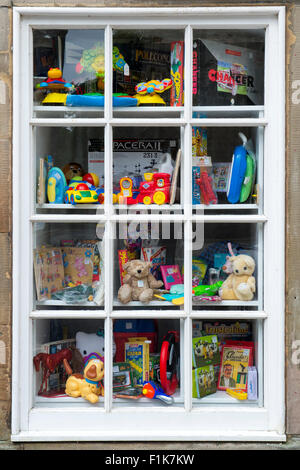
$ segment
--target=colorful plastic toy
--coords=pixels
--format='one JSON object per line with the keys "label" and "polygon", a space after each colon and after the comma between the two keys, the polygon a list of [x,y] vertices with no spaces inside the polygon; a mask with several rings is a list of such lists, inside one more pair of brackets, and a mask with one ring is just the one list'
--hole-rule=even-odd
{"label": "colorful plastic toy", "polygon": [[178,376],[179,376],[178,370],[179,366],[179,353],[178,351],[179,335],[177,331],[169,331],[163,340],[160,355],[160,380],[162,388],[165,393],[169,395],[173,395],[176,390],[178,386],[179,382]]}
{"label": "colorful plastic toy", "polygon": [[150,399],[158,399],[160,400],[167,405],[171,405],[174,401],[173,397],[170,396],[165,393],[164,392],[161,388],[157,386],[154,382],[150,381],[151,382],[144,382],[142,392],[144,396]]}
{"label": "colorful plastic toy", "polygon": [[153,80],[146,82],[139,83],[135,88],[137,93],[135,96],[139,101],[138,105],[166,105],[165,101],[158,95],[164,92],[172,87],[172,79],[168,78],[161,81],[157,80]]}
{"label": "colorful plastic toy", "polygon": [[42,89],[49,90],[49,92],[45,98],[42,102],[43,105],[64,105],[66,100],[67,95],[66,93],[70,91],[73,87],[72,83],[67,83],[62,77],[62,71],[58,68],[50,68],[48,72],[48,79],[44,82],[42,82],[35,87],[38,89]]}
{"label": "colorful plastic toy", "polygon": [[64,174],[62,170],[58,167],[54,167],[49,170],[48,174],[47,183],[47,192],[48,202],[52,204],[62,204],[64,201],[64,196],[65,190],[67,186],[67,182]]}
{"label": "colorful plastic toy", "polygon": [[[70,107],[74,106],[79,107],[83,106],[86,107],[104,107],[105,101],[104,95],[99,93],[87,93],[82,95],[67,95],[65,99],[65,105]],[[125,94],[119,93],[113,93],[113,107],[134,107],[138,105],[138,99],[134,97]]]}
{"label": "colorful plastic toy", "polygon": [[214,296],[219,293],[218,292],[223,283],[223,281],[219,281],[211,285],[200,285],[192,288],[192,291],[195,296],[203,296],[201,295],[210,296]]}
{"label": "colorful plastic toy", "polygon": [[145,182],[140,183],[139,190],[139,194],[137,198],[137,202],[147,205],[154,203],[158,205],[167,204],[170,202],[170,175],[167,173],[144,173]]}
{"label": "colorful plastic toy", "polygon": [[87,203],[98,204],[98,194],[94,186],[90,186],[84,182],[72,182],[67,188],[65,192],[64,201],[66,204],[70,204],[75,205],[79,203]]}
{"label": "colorful plastic toy", "polygon": [[85,174],[82,178],[84,182],[87,182],[96,187],[98,187],[100,183],[98,175],[92,172]]}
{"label": "colorful plastic toy", "polygon": [[239,400],[247,400],[248,396],[246,391],[240,390],[226,389],[226,393],[231,396]]}
{"label": "colorful plastic toy", "polygon": [[65,390],[66,394],[74,398],[82,397],[94,404],[98,402],[100,395],[104,396],[104,388],[102,384],[102,381],[104,377],[104,363],[99,358],[99,356],[94,355],[90,355],[86,365],[83,373],[83,377],[78,376],[78,374],[71,375],[68,379],[66,383],[66,388]]}
{"label": "colorful plastic toy", "polygon": [[213,181],[212,177],[208,175],[209,174],[205,171],[201,172],[201,173],[199,178],[196,178],[196,184],[198,184],[200,189],[201,195],[203,198],[204,204],[208,205],[211,204],[217,204],[217,198],[215,193],[213,189]]}
{"label": "colorful plastic toy", "polygon": [[249,197],[253,188],[254,184],[254,180],[256,168],[256,162],[255,155],[252,148],[252,144],[251,140],[249,141],[248,142],[245,136],[246,141],[245,146],[247,153],[247,162],[245,175],[241,190],[240,198],[240,202],[242,203],[246,201]]}
{"label": "colorful plastic toy", "polygon": [[239,137],[243,140],[243,145],[236,147],[233,155],[230,176],[228,189],[227,194],[227,198],[230,203],[235,204],[239,201],[241,192],[242,185],[244,180],[247,167],[247,153],[245,147],[247,140],[243,133],[239,133]]}

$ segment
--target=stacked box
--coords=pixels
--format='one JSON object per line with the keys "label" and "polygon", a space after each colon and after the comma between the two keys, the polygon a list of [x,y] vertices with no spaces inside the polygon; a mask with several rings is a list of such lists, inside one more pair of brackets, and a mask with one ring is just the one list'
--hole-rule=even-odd
{"label": "stacked box", "polygon": [[145,339],[144,340],[140,339],[138,342],[133,340],[125,343],[125,362],[129,363],[132,368],[133,382],[135,386],[143,386],[144,381],[149,381],[149,341]]}
{"label": "stacked box", "polygon": [[192,381],[192,394],[193,398],[203,398],[203,397],[216,392],[216,384],[214,367],[213,365],[210,365],[198,368],[193,370]]}

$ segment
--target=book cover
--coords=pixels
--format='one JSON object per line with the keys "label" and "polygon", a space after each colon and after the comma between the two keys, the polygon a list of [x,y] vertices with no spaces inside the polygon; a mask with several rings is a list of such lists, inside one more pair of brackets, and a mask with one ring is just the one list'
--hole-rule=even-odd
{"label": "book cover", "polygon": [[144,381],[149,381],[149,341],[134,341],[134,337],[129,342],[125,343],[125,362],[129,363],[132,369],[133,378],[133,382],[135,386],[143,386]]}
{"label": "book cover", "polygon": [[253,351],[251,347],[247,347],[232,345],[223,345],[221,355],[221,362],[218,383],[218,390],[224,390],[228,389],[247,391],[248,371],[249,366],[252,366],[253,358]]}
{"label": "book cover", "polygon": [[193,368],[197,368],[202,367],[208,365],[215,365],[220,363],[220,353],[219,348],[218,339],[216,335],[206,336],[196,337],[192,339],[192,345],[193,347],[192,352],[192,356]]}
{"label": "book cover", "polygon": [[179,267],[178,265],[164,265],[160,267],[164,284],[165,288],[170,291],[171,286],[174,285],[181,284],[183,283],[182,278]]}
{"label": "book cover", "polygon": [[216,386],[214,366],[213,365],[209,365],[203,367],[197,368],[193,370],[192,381],[192,398],[201,398],[210,394],[217,392]]}

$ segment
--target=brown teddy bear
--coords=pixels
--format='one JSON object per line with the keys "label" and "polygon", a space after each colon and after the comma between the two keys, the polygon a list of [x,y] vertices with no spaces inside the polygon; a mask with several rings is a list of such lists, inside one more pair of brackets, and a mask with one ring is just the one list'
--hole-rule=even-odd
{"label": "brown teddy bear", "polygon": [[241,255],[233,256],[228,259],[232,264],[232,272],[227,278],[220,289],[219,294],[223,300],[236,300],[247,301],[252,300],[256,289],[255,284],[255,279],[252,275],[255,269],[255,262],[253,258],[247,255]]}
{"label": "brown teddy bear", "polygon": [[151,301],[153,297],[153,289],[159,288],[163,286],[162,281],[157,281],[154,276],[149,272],[152,265],[150,262],[139,260],[133,260],[124,264],[124,270],[128,273],[124,276],[123,283],[118,292],[118,298],[121,303],[125,304],[133,300],[140,301],[144,303],[147,303]]}

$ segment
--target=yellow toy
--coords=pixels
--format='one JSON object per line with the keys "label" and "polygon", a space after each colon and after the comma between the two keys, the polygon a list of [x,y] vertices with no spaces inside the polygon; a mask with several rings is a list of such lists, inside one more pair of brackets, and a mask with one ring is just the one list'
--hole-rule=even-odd
{"label": "yellow toy", "polygon": [[77,398],[81,396],[93,404],[97,403],[100,395],[104,397],[104,388],[101,382],[104,376],[104,363],[95,355],[91,355],[87,364],[84,369],[83,376],[80,374],[74,374],[69,377],[66,383],[65,393],[73,398]]}
{"label": "yellow toy", "polygon": [[238,390],[226,389],[226,393],[235,398],[239,400],[247,400],[247,393],[242,390]]}
{"label": "yellow toy", "polygon": [[134,97],[138,100],[138,105],[166,105],[165,101],[158,95],[169,89],[172,87],[172,80],[168,78],[161,81],[157,80],[152,80],[148,82],[143,82],[138,84],[135,88],[137,93]]}
{"label": "yellow toy", "polygon": [[256,289],[255,280],[253,275],[255,268],[255,262],[253,258],[247,255],[242,254],[240,255],[230,257],[229,260],[232,264],[232,273],[227,278],[219,290],[219,294],[223,300],[235,300],[248,301],[252,300]]}

